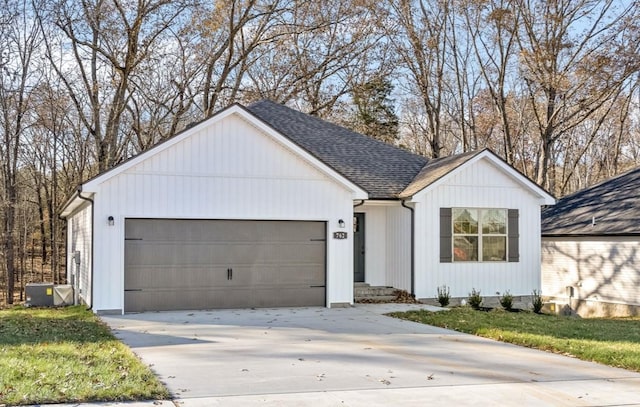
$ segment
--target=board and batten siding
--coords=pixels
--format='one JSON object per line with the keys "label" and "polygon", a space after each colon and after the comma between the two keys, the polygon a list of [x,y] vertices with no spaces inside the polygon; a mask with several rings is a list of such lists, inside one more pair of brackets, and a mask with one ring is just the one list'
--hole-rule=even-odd
{"label": "board and batten siding", "polygon": [[596,236],[592,237],[542,237],[542,291],[545,296],[567,298],[567,287],[573,287],[575,299],[636,305],[640,305],[640,245],[640,238],[636,236],[625,237],[621,236]]}
{"label": "board and batten siding", "polygon": [[[439,182],[419,193],[414,197],[416,230],[416,284],[415,289],[417,298],[436,298],[437,287],[444,285],[449,286],[451,296],[466,298],[473,288],[481,291],[482,296],[493,296],[502,294],[508,289],[512,295],[530,295],[533,289],[540,289],[540,212],[541,198],[536,196],[512,177],[487,159],[481,159],[454,171]],[[520,254],[518,262],[456,262],[448,263],[440,262],[440,208],[454,208],[452,207],[517,209],[519,213],[519,248]]]}
{"label": "board and batten siding", "polygon": [[353,209],[357,212],[365,213],[365,282],[373,286],[390,286],[409,291],[411,287],[410,275],[411,235],[411,219],[409,210],[401,206],[400,202],[368,202]]}
{"label": "board and batten siding", "polygon": [[386,285],[409,291],[411,290],[411,214],[409,210],[399,205],[387,208],[387,232],[386,278]]}
{"label": "board and batten siding", "polygon": [[[66,264],[70,266],[67,269],[67,280],[69,283],[73,282],[77,297],[81,302],[92,305],[91,290],[91,286],[92,244],[91,236],[92,232],[91,205],[88,202],[77,209],[67,220],[67,243]],[[80,256],[80,262],[78,267],[74,256],[77,251]]]}
{"label": "board and batten siding", "polygon": [[365,282],[374,286],[381,286],[386,285],[385,275],[386,265],[386,236],[387,232],[386,225],[386,207],[382,206],[374,206],[366,204],[354,208],[354,212],[364,213],[365,241]]}
{"label": "board and batten siding", "polygon": [[[353,299],[353,235],[349,232],[346,240],[332,239],[333,232],[346,230],[338,228],[338,219],[350,221],[353,211],[353,193],[241,117],[234,114],[212,123],[176,144],[153,155],[100,184],[95,199],[96,222],[101,225],[95,232],[95,272],[96,310],[123,310],[124,246],[124,219],[129,218],[221,219],[286,220],[302,220],[325,221],[327,225],[327,306],[336,303],[351,303]],[[116,225],[107,227],[106,218],[114,216]]]}

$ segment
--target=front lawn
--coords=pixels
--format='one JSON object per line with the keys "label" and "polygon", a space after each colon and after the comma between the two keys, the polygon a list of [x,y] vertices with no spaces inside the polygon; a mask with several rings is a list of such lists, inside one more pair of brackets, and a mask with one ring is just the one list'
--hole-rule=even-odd
{"label": "front lawn", "polygon": [[123,344],[114,337],[107,326],[83,307],[72,307],[56,309],[28,309],[17,307],[0,311],[0,404],[6,403],[10,405],[94,401],[118,401],[168,398],[168,392],[150,370]]}
{"label": "front lawn", "polygon": [[455,330],[501,341],[562,354],[585,360],[636,371],[640,371],[640,318],[600,319],[583,319],[571,317],[537,314],[530,312],[508,312],[497,309],[489,312],[475,311],[468,307],[459,307],[439,312],[417,311],[388,314],[394,317]]}

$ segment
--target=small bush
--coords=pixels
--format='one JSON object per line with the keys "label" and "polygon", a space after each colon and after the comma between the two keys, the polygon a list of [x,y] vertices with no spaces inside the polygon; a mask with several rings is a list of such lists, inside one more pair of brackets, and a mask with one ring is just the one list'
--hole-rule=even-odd
{"label": "small bush", "polygon": [[500,303],[503,308],[508,311],[511,311],[513,307],[513,294],[512,296],[508,290],[500,297]]}
{"label": "small bush", "polygon": [[533,312],[537,314],[541,313],[541,312],[543,305],[543,300],[540,291],[534,289],[532,293],[532,300]]}
{"label": "small bush", "polygon": [[472,292],[469,294],[468,299],[468,303],[473,309],[478,310],[480,307],[482,303],[483,299],[481,295],[480,294],[480,290],[475,291],[475,288],[472,288]]}
{"label": "small bush", "polygon": [[440,305],[440,306],[445,307],[450,304],[450,291],[448,286],[444,285],[440,287],[437,287],[437,299]]}

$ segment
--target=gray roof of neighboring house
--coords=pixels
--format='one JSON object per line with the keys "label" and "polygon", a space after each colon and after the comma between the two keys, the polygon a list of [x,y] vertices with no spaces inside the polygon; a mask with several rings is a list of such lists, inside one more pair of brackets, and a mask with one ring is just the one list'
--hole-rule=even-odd
{"label": "gray roof of neighboring house", "polygon": [[542,213],[542,234],[547,236],[618,235],[640,235],[640,167],[558,200],[555,206],[545,208]]}
{"label": "gray roof of neighboring house", "polygon": [[427,163],[428,159],[320,119],[267,100],[248,105],[246,109],[255,116],[329,166],[368,192],[370,199],[381,199],[398,198],[399,194],[408,186]]}

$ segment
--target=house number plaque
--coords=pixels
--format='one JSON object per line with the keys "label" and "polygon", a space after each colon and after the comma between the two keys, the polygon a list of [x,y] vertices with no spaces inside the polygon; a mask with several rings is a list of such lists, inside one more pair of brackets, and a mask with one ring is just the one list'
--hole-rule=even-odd
{"label": "house number plaque", "polygon": [[347,232],[334,232],[333,235],[334,239],[347,239]]}

